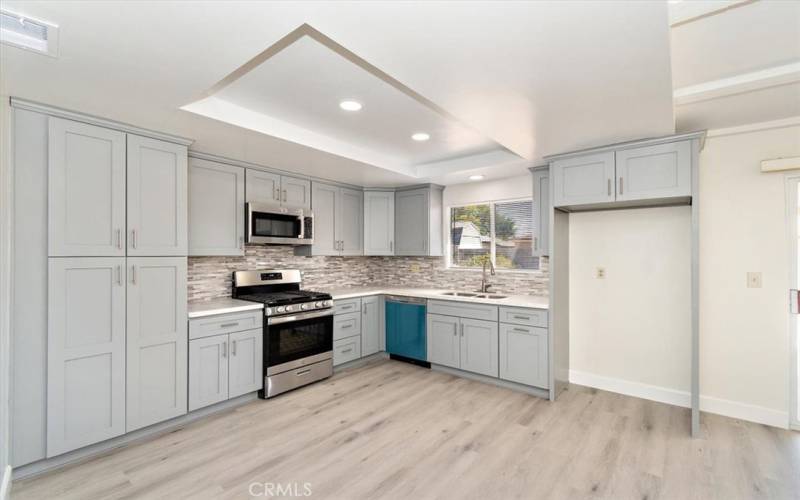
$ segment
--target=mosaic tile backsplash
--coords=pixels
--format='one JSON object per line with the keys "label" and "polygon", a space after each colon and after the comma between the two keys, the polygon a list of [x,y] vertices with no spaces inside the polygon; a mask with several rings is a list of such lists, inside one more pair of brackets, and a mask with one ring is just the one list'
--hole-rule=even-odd
{"label": "mosaic tile backsplash", "polygon": [[[245,247],[245,257],[188,257],[188,301],[199,301],[231,296],[232,271],[264,269],[300,269],[303,274],[303,288],[324,291],[328,289],[356,286],[392,286],[474,290],[480,286],[481,275],[480,271],[447,269],[445,257],[380,257],[376,256],[338,257],[309,257],[295,256],[291,247],[254,245]],[[487,280],[493,285],[491,291],[510,294],[547,295],[548,277],[546,257],[542,262],[542,270],[531,272],[499,272]]]}

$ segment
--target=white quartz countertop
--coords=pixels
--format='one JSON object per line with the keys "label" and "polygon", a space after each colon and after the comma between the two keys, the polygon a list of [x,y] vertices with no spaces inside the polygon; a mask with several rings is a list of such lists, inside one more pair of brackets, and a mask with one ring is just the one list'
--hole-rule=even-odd
{"label": "white quartz countertop", "polygon": [[190,319],[229,313],[263,309],[263,304],[255,302],[241,300],[230,298],[220,298],[206,301],[190,302],[188,305],[188,316]]}
{"label": "white quartz countertop", "polygon": [[[396,295],[420,298],[489,304],[501,306],[549,309],[549,298],[541,296],[517,295],[508,295],[502,299],[494,299],[471,297],[460,297],[443,295],[444,292],[453,291],[448,289],[405,288],[384,287],[351,287],[325,290],[336,300],[374,295]],[[500,295],[507,295],[500,293],[496,293]]]}

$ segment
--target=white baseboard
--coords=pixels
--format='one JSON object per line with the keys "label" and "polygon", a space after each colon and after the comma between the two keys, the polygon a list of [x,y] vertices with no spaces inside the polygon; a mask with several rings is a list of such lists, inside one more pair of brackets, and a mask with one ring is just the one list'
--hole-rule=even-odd
{"label": "white baseboard", "polygon": [[[573,383],[603,390],[687,408],[690,407],[690,395],[688,391],[683,391],[582,372],[570,369],[569,381]],[[762,424],[780,428],[787,429],[789,424],[789,413],[768,408],[744,403],[701,395],[700,402],[701,411]]]}
{"label": "white baseboard", "polygon": [[12,473],[12,468],[8,464],[2,472],[2,477],[0,481],[0,500],[7,500],[10,496],[11,481]]}

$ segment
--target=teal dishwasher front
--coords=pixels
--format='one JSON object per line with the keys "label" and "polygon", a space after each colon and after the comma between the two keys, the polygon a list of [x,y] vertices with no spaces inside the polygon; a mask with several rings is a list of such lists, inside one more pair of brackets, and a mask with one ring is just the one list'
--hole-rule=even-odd
{"label": "teal dishwasher front", "polygon": [[416,361],[427,362],[426,311],[426,300],[408,297],[387,296],[385,303],[386,327],[386,347],[389,354]]}

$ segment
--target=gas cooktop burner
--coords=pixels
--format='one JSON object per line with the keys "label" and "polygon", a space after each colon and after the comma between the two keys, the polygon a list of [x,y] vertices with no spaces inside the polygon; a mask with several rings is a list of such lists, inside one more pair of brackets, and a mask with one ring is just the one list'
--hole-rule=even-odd
{"label": "gas cooktop burner", "polygon": [[233,297],[240,299],[263,303],[265,307],[265,316],[271,316],[328,309],[332,307],[332,296],[326,293],[300,289],[301,277],[299,270],[267,270],[265,271],[243,271],[235,272],[233,278]]}
{"label": "gas cooktop burner", "polygon": [[243,294],[236,297],[240,299],[261,302],[268,306],[272,306],[292,304],[314,301],[319,301],[330,300],[331,296],[325,293],[305,290],[300,290],[296,291],[290,291],[267,293]]}

